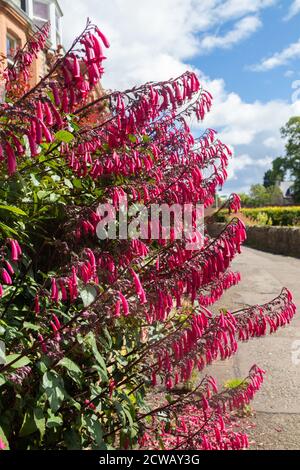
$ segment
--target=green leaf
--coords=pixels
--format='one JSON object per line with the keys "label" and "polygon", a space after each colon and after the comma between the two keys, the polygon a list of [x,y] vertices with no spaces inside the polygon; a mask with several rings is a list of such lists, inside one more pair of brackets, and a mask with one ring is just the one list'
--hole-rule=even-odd
{"label": "green leaf", "polygon": [[34,408],[33,413],[33,418],[37,429],[39,430],[41,438],[42,439],[45,433],[46,423],[46,422],[43,411],[41,408]]}
{"label": "green leaf", "polygon": [[51,362],[49,357],[45,356],[41,359],[41,360],[37,362],[37,367],[39,371],[41,374],[42,376],[45,372],[46,373],[50,366]]}
{"label": "green leaf", "polygon": [[64,183],[68,188],[73,189],[73,185],[71,181],[67,178],[65,178],[64,181]]}
{"label": "green leaf", "polygon": [[54,413],[58,411],[65,397],[64,383],[62,378],[58,376],[55,372],[46,372],[43,376],[43,380],[42,385],[45,392],[48,398],[51,409]]}
{"label": "green leaf", "polygon": [[28,412],[26,412],[24,417],[22,425],[19,433],[20,437],[24,437],[28,436],[32,434],[38,429],[35,423],[32,410]]}
{"label": "green leaf", "polygon": [[49,408],[48,412],[47,427],[48,428],[56,428],[62,426],[63,422],[62,416],[60,415],[55,415]]}
{"label": "green leaf", "polygon": [[74,139],[74,135],[70,132],[65,130],[59,130],[55,135],[55,139],[61,142],[68,143],[69,143]]}
{"label": "green leaf", "polygon": [[31,363],[31,360],[26,356],[24,356],[19,359],[11,365],[9,364],[12,363],[16,359],[20,357],[20,354],[13,354],[6,356],[6,366],[10,366],[11,368],[16,369],[23,367]]}
{"label": "green leaf", "polygon": [[81,384],[80,379],[82,376],[82,372],[80,368],[70,359],[65,357],[66,358],[61,359],[58,364],[59,365],[67,369],[68,372],[71,378],[80,385]]}
{"label": "green leaf", "polygon": [[82,448],[81,443],[81,438],[78,432],[77,433],[74,429],[70,429],[64,433],[64,440],[68,450],[79,450]]}
{"label": "green leaf", "polygon": [[132,143],[136,143],[137,141],[137,137],[134,135],[130,134],[129,133],[128,138]]}
{"label": "green leaf", "polygon": [[0,386],[4,385],[6,382],[6,380],[4,376],[2,375],[0,375]]}
{"label": "green leaf", "polygon": [[19,208],[14,206],[4,205],[0,205],[0,210],[5,210],[13,213],[17,215],[20,215],[27,216],[27,215],[24,211]]}
{"label": "green leaf", "polygon": [[104,443],[103,440],[103,434],[101,425],[97,417],[88,415],[90,416],[84,416],[83,421],[87,429],[87,430],[95,443],[99,451],[101,449]]}
{"label": "green leaf", "polygon": [[0,223],[0,227],[4,233],[8,235],[12,234],[17,236],[19,235],[17,231],[12,228],[1,222]]}
{"label": "green leaf", "polygon": [[0,425],[0,438],[3,442],[5,446],[5,449],[3,450],[9,450],[9,444],[6,436],[2,427]]}
{"label": "green leaf", "polygon": [[130,412],[127,408],[124,408],[124,411],[127,418],[130,426],[133,426],[134,423],[133,418]]}
{"label": "green leaf", "polygon": [[40,408],[33,408],[35,409],[28,411],[30,412],[26,412],[24,417],[22,426],[19,434],[21,437],[25,437],[30,435],[37,431],[41,432],[39,433],[42,439],[45,433],[45,427],[46,421],[43,412],[44,411]]}
{"label": "green leaf", "polygon": [[72,181],[73,185],[76,189],[82,189],[82,181],[78,178],[74,178]]}
{"label": "green leaf", "polygon": [[96,340],[94,334],[90,332],[87,336],[86,339],[87,342],[91,347],[95,358],[100,367],[99,368],[99,372],[101,377],[103,381],[107,381],[108,379],[107,370],[106,365],[103,358],[99,352],[97,347]]}
{"label": "green leaf", "polygon": [[80,290],[80,295],[82,299],[84,307],[87,307],[92,304],[95,300],[97,296],[97,292],[95,288],[92,286],[86,286],[84,289]]}
{"label": "green leaf", "polygon": [[244,388],[248,385],[247,384],[244,379],[236,378],[228,380],[224,383],[224,387],[227,389],[234,389],[240,387]]}
{"label": "green leaf", "polygon": [[30,174],[30,176],[33,186],[37,187],[40,186],[40,182],[39,182],[34,174]]}
{"label": "green leaf", "polygon": [[25,321],[23,325],[25,329],[29,330],[38,331],[40,330],[40,326]]}
{"label": "green leaf", "polygon": [[122,403],[116,402],[115,401],[114,405],[121,423],[123,427],[126,426],[126,416],[125,407],[123,408],[121,404]]}
{"label": "green leaf", "polygon": [[7,357],[6,359],[5,348],[5,343],[2,341],[0,341],[0,366],[2,363],[2,365],[6,363]]}
{"label": "green leaf", "polygon": [[103,338],[101,335],[99,338],[100,343],[107,349],[108,348],[110,349],[112,346],[112,339],[110,334],[107,328],[108,327],[103,327],[102,331],[103,335]]}

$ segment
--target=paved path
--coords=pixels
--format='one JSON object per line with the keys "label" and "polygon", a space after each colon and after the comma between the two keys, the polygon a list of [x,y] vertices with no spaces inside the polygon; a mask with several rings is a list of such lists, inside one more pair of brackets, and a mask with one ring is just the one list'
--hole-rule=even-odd
{"label": "paved path", "polygon": [[[250,368],[255,363],[267,371],[263,387],[253,402],[256,426],[252,433],[255,443],[252,448],[265,449],[300,449],[300,260],[292,258],[267,253],[243,247],[243,253],[237,257],[233,263],[233,269],[241,272],[242,280],[239,286],[233,287],[225,294],[216,306],[237,309],[245,305],[262,304],[279,294],[283,285],[292,291],[298,311],[291,325],[285,328],[281,328],[276,334],[266,337],[252,340],[247,343],[239,344],[239,350],[235,357],[227,361],[218,363],[212,367],[212,373],[217,378],[219,383],[234,377],[244,377]],[[294,341],[298,341],[298,365],[292,359],[292,351],[297,345]]]}

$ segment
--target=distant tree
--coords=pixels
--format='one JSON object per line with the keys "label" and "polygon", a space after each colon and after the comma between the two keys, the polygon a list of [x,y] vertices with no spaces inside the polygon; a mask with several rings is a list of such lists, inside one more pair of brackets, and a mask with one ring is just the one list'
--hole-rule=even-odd
{"label": "distant tree", "polygon": [[259,207],[267,205],[278,205],[282,204],[283,200],[283,195],[281,189],[277,186],[273,185],[266,188],[264,185],[259,184],[251,185],[249,196],[245,195],[241,198],[242,204],[247,205],[245,206]]}
{"label": "distant tree", "polygon": [[281,205],[283,202],[283,194],[279,186],[275,185],[267,188],[267,192],[269,196],[271,205]]}
{"label": "distant tree", "polygon": [[288,175],[293,178],[294,182],[293,193],[295,202],[300,202],[300,116],[297,116],[290,118],[286,125],[281,130],[281,136],[287,141],[285,149],[286,149],[286,153],[284,157],[277,157],[272,163],[272,168],[265,173],[264,178],[264,186],[267,188],[274,185],[279,181],[283,181],[284,177]]}
{"label": "distant tree", "polygon": [[294,187],[294,196],[296,202],[300,202],[300,117],[296,116],[291,118],[288,122],[281,130],[281,134],[283,138],[287,139],[286,150],[286,155],[283,161],[282,166],[286,175],[288,171],[295,180]]}
{"label": "distant tree", "polygon": [[251,202],[253,206],[258,206],[267,205],[269,201],[268,193],[266,188],[262,185],[260,184],[256,184],[251,186],[250,190],[250,194]]}
{"label": "distant tree", "polygon": [[241,202],[241,206],[243,207],[247,207],[251,206],[251,200],[252,202],[251,198],[248,194],[244,193],[240,193],[239,195]]}
{"label": "distant tree", "polygon": [[285,159],[281,157],[277,157],[272,163],[272,169],[268,170],[265,174],[264,176],[264,180],[263,184],[265,188],[276,185],[277,184],[282,181],[283,181],[285,174]]}

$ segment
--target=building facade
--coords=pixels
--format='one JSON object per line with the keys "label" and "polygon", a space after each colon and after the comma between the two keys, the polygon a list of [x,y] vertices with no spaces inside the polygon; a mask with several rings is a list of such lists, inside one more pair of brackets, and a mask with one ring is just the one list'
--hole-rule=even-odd
{"label": "building facade", "polygon": [[[57,0],[0,0],[0,54],[6,57],[8,62],[12,61],[16,50],[20,47],[23,47],[27,40],[28,35],[31,34],[35,26],[41,27],[50,20],[51,28],[48,46],[49,49],[56,49],[58,45],[62,43],[62,36],[61,19],[63,15],[62,11]],[[42,52],[32,66],[31,75],[31,80],[33,86],[45,72],[46,64],[46,57],[45,52]]]}

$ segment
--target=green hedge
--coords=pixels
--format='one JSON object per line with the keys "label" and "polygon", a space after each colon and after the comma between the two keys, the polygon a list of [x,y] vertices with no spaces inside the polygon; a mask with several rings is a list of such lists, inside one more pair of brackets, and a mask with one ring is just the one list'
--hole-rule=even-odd
{"label": "green hedge", "polygon": [[[243,208],[240,212],[246,216],[246,217],[259,225],[286,226],[300,226],[300,206],[288,206],[286,207],[270,207],[248,208]],[[218,222],[226,222],[229,220],[228,211],[223,210],[217,215],[215,220]]]}
{"label": "green hedge", "polygon": [[300,225],[300,206],[291,206],[287,207],[272,207],[250,208],[245,208],[240,211],[247,217],[263,225],[284,226],[291,226]]}

